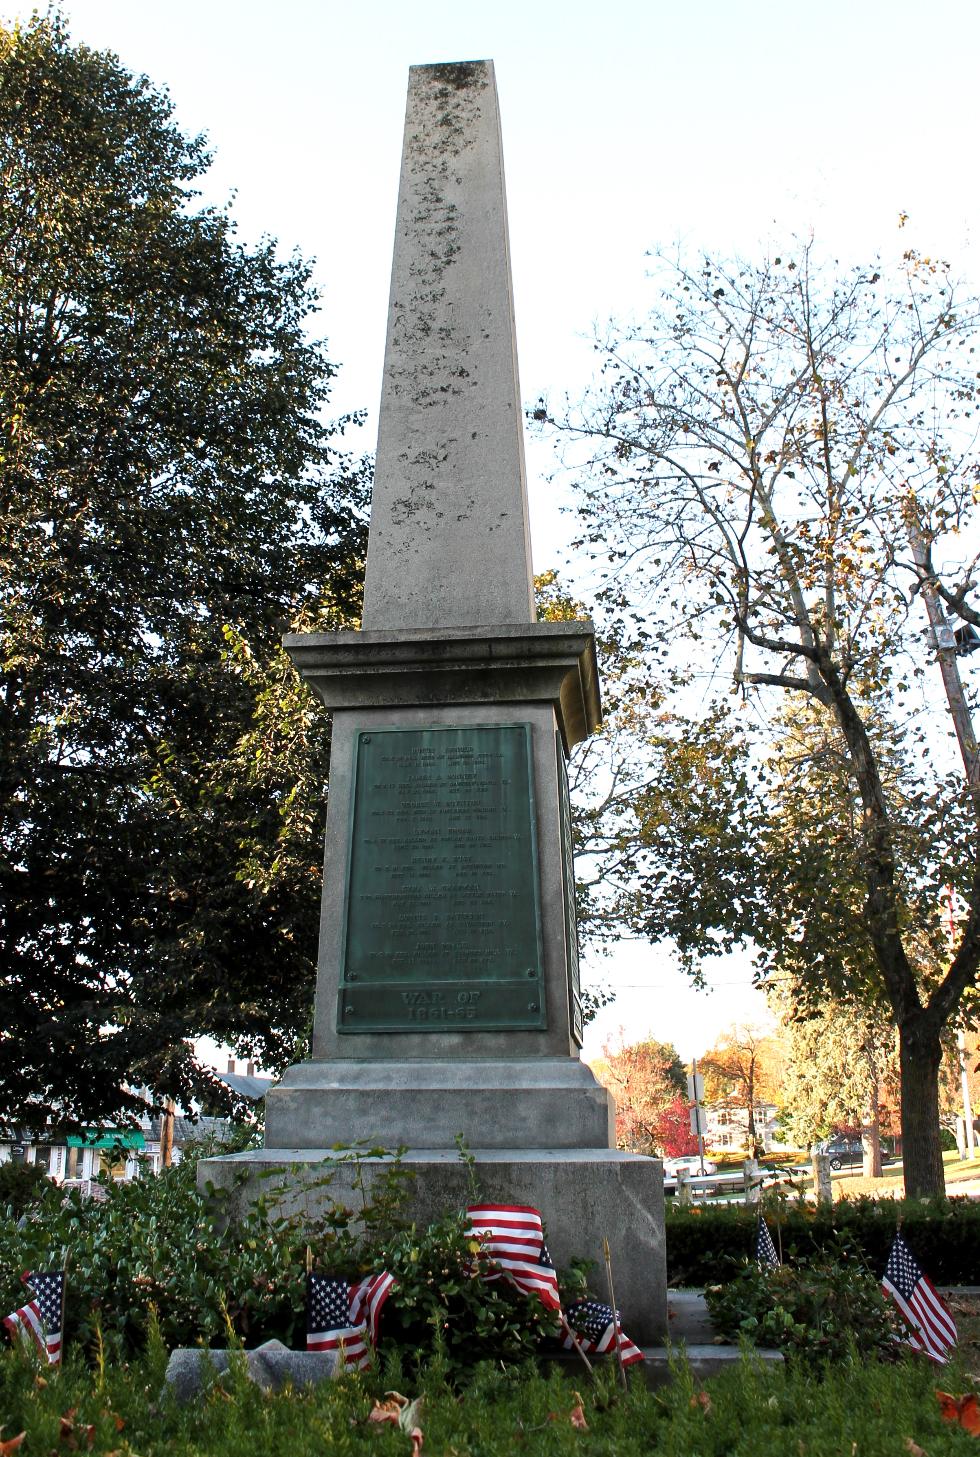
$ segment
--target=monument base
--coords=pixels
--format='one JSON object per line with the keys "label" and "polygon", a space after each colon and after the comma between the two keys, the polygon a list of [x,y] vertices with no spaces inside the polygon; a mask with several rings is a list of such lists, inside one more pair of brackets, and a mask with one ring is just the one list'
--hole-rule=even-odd
{"label": "monument base", "polygon": [[[668,1327],[662,1168],[661,1161],[608,1148],[517,1149],[473,1148],[472,1167],[455,1150],[412,1148],[401,1155],[400,1165],[416,1175],[406,1202],[406,1217],[424,1226],[446,1211],[476,1202],[530,1205],[540,1210],[546,1226],[548,1250],[559,1270],[580,1257],[594,1262],[589,1286],[605,1300],[604,1237],[609,1241],[618,1303],[624,1328],[636,1343],[664,1343]],[[317,1214],[336,1202],[356,1207],[378,1174],[392,1162],[392,1156],[347,1158],[334,1149],[265,1148],[201,1161],[198,1166],[198,1183],[227,1191],[231,1218],[261,1196],[285,1213]]]}
{"label": "monument base", "polygon": [[316,1060],[292,1066],[266,1096],[266,1142],[271,1148],[330,1147],[338,1143],[450,1149],[458,1135],[470,1146],[489,1148],[535,1147],[546,1137],[551,1148],[609,1148],[615,1138],[615,1106],[610,1094],[597,1080],[589,1067],[576,1058],[468,1058],[388,1061]]}

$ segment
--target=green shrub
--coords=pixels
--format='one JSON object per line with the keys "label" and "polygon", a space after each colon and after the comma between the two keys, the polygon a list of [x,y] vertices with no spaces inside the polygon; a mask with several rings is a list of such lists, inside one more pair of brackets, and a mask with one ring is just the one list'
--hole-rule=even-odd
{"label": "green shrub", "polygon": [[757,1345],[782,1349],[784,1353],[827,1361],[852,1361],[859,1350],[861,1358],[897,1359],[903,1348],[896,1339],[901,1334],[893,1305],[884,1297],[877,1278],[842,1241],[833,1257],[819,1257],[803,1265],[761,1269],[754,1263],[744,1268],[728,1283],[706,1287],[705,1294],[710,1313],[719,1332],[734,1339],[743,1337]]}
{"label": "green shrub", "polygon": [[[514,1362],[533,1353],[550,1322],[536,1297],[525,1297],[504,1281],[485,1282],[486,1261],[468,1238],[463,1213],[451,1214],[426,1229],[407,1228],[402,1215],[408,1173],[395,1158],[384,1176],[373,1178],[370,1195],[355,1175],[356,1209],[336,1200],[315,1218],[297,1214],[288,1218],[275,1213],[276,1178],[243,1218],[228,1226],[221,1197],[197,1192],[193,1159],[185,1159],[179,1166],[129,1182],[104,1181],[101,1201],[47,1182],[22,1229],[12,1221],[0,1224],[0,1299],[5,1313],[23,1301],[22,1271],[62,1268],[67,1257],[66,1343],[94,1351],[102,1341],[112,1358],[127,1359],[144,1349],[154,1322],[165,1345],[227,1344],[228,1328],[249,1347],[275,1337],[294,1348],[304,1346],[306,1262],[308,1248],[319,1271],[352,1280],[387,1267],[399,1282],[384,1311],[384,1340],[420,1358],[437,1350],[453,1373],[487,1355]],[[320,1182],[329,1188],[330,1172]]]}
{"label": "green shrub", "polygon": [[45,1188],[50,1186],[44,1169],[32,1164],[18,1163],[10,1160],[0,1166],[0,1210],[6,1211],[8,1217],[17,1217],[39,1200]]}
{"label": "green shrub", "polygon": [[[779,1231],[784,1257],[791,1263],[804,1263],[834,1252],[837,1237],[843,1234],[871,1271],[881,1276],[901,1217],[903,1233],[921,1266],[938,1285],[978,1284],[978,1250],[980,1246],[980,1202],[963,1197],[939,1201],[906,1201],[864,1198],[837,1201],[832,1205],[803,1204],[777,1196],[766,1199],[763,1206],[775,1240]],[[669,1282],[676,1286],[707,1286],[727,1278],[754,1254],[757,1209],[743,1205],[667,1205],[666,1245]]]}

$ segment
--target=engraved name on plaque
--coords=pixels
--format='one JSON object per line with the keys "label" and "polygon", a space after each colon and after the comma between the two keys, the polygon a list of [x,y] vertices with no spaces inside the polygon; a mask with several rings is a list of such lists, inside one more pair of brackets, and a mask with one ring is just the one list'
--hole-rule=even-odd
{"label": "engraved name on plaque", "polygon": [[529,726],[521,724],[370,730],[357,734],[350,851],[346,891],[342,977],[339,988],[337,1026],[341,1033],[385,1031],[470,1031],[544,1028],[546,1019]]}

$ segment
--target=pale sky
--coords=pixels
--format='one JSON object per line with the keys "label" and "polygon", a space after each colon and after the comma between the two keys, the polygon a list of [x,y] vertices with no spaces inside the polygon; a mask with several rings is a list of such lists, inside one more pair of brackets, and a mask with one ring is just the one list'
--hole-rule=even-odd
{"label": "pale sky", "polygon": [[[904,0],[826,0],[820,5],[752,0],[623,0],[604,8],[581,0],[468,3],[464,0],[277,0],[61,0],[75,40],[114,50],[128,67],[169,88],[184,130],[208,132],[216,157],[207,197],[222,200],[235,190],[234,212],[244,239],[271,232],[283,246],[315,257],[332,357],[344,366],[335,396],[338,411],[364,407],[372,417],[353,445],[374,449],[407,69],[414,63],[489,58],[495,62],[502,115],[522,387],[525,399],[582,391],[594,359],[589,339],[593,322],[645,311],[645,252],[658,246],[752,255],[813,231],[822,253],[851,260],[910,247],[948,258],[967,277],[980,278],[974,199],[979,112],[980,8],[968,0],[935,0],[927,7]],[[598,970],[622,992],[589,1040],[591,1051],[622,1022],[631,1035],[674,1040],[685,1059],[699,1052],[731,1021],[759,1021],[765,1010],[744,957],[717,963],[712,995],[694,993],[661,950],[630,942]],[[547,444],[530,441],[528,459],[535,568],[557,566],[571,527],[558,512],[561,492],[546,479],[553,465]],[[0,12],[9,20],[31,8],[0,0]],[[911,218],[899,235],[898,214]]]}

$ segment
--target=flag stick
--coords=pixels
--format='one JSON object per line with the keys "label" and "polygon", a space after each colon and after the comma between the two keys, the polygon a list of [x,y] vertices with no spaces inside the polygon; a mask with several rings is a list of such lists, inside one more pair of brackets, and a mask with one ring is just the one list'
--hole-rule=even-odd
{"label": "flag stick", "polygon": [[306,1272],[308,1276],[312,1273],[313,1261],[311,1247],[307,1244],[305,1257],[306,1261]]}
{"label": "flag stick", "polygon": [[576,1353],[583,1363],[591,1378],[594,1374],[593,1368],[585,1352],[568,1322],[563,1312],[559,1311],[559,1320],[563,1332],[570,1341]]}
{"label": "flag stick", "polygon": [[64,1257],[62,1272],[63,1277],[61,1295],[60,1328],[61,1351],[58,1362],[59,1368],[62,1364],[65,1344],[65,1320],[67,1277],[70,1253],[66,1246]]}
{"label": "flag stick", "polygon": [[[576,1353],[583,1363],[590,1377],[594,1375],[594,1370],[585,1352],[568,1322],[563,1312],[559,1306],[557,1315],[561,1330],[567,1337]],[[521,1294],[525,1296],[528,1295],[506,1271],[502,1271],[504,1279]]]}
{"label": "flag stick", "polygon": [[621,1383],[624,1389],[628,1389],[628,1385],[623,1357],[619,1317],[615,1295],[609,1242],[607,1238],[603,1236],[603,1249],[610,1303],[612,1309],[614,1328],[614,1335],[617,1363]]}

